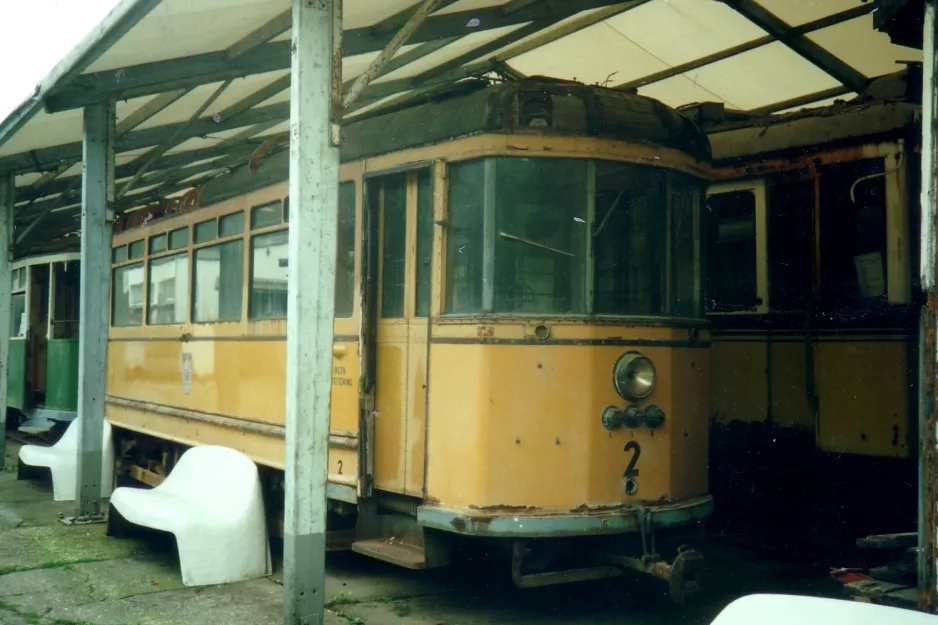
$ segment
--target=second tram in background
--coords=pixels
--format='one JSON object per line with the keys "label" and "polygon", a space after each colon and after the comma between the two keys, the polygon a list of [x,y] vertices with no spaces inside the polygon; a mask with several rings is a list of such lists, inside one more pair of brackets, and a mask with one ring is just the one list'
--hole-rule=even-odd
{"label": "second tram in background", "polygon": [[[923,302],[918,283],[918,263],[920,103],[908,71],[880,80],[857,100],[771,118],[724,119],[709,129],[714,158],[714,182],[708,190],[707,307],[713,328],[711,380],[713,486],[721,520],[744,529],[775,526],[786,541],[809,539],[843,547],[868,534],[915,530],[917,514],[919,311]],[[871,496],[882,504],[871,508]]]}
{"label": "second tram in background", "polygon": [[16,428],[28,434],[42,434],[54,428],[56,423],[68,423],[76,417],[78,392],[78,350],[80,278],[80,253],[77,240],[73,250],[56,253],[18,258],[12,263],[11,316],[9,359],[7,370],[8,392],[7,398],[8,428]]}

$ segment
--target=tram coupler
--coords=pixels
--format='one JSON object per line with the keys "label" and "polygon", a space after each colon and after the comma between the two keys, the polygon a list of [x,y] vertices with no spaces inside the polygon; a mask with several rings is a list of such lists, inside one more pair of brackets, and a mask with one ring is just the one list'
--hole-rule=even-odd
{"label": "tram coupler", "polygon": [[706,567],[705,559],[700,553],[688,546],[684,545],[678,548],[678,553],[674,561],[670,564],[655,554],[646,555],[640,558],[636,558],[612,553],[605,553],[601,555],[606,561],[650,575],[668,582],[669,590],[672,598],[678,605],[685,605],[687,600],[688,596],[702,591],[701,581]]}

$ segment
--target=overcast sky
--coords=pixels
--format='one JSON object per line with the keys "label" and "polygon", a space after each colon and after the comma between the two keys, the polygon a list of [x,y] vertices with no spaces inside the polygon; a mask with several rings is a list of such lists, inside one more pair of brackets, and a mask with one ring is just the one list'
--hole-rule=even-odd
{"label": "overcast sky", "polygon": [[24,100],[31,95],[38,82],[116,5],[119,0],[0,0],[0,79],[2,83],[0,90],[0,120],[4,119]]}

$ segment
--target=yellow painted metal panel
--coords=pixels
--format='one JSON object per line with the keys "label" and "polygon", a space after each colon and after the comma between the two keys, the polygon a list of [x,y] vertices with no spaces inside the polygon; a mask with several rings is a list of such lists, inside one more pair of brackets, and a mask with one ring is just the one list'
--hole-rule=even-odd
{"label": "yellow painted metal panel", "polygon": [[[114,396],[190,410],[283,425],[285,417],[285,391],[286,341],[281,339],[246,340],[200,341],[111,341],[108,350],[108,393]],[[358,432],[358,383],[359,375],[358,344],[354,342],[341,343],[347,354],[334,360],[332,430]],[[183,353],[191,356],[191,388],[187,394],[184,389],[182,363]]]}
{"label": "yellow painted metal panel", "polygon": [[[450,507],[530,507],[568,510],[584,505],[607,505],[699,495],[706,493],[707,418],[708,404],[705,393],[708,366],[706,349],[639,348],[655,363],[659,380],[653,394],[640,405],[658,404],[667,414],[664,426],[655,431],[620,429],[609,433],[599,421],[604,407],[628,405],[614,391],[611,374],[616,361],[628,347],[583,345],[477,345],[436,343],[431,346],[430,424],[428,498]],[[637,464],[639,491],[633,498],[624,494],[622,478],[631,458],[624,445],[633,439],[642,446]],[[629,333],[640,337],[640,329]]]}
{"label": "yellow painted metal panel", "polygon": [[753,337],[746,340],[714,340],[711,350],[711,373],[709,387],[714,417],[717,423],[764,421],[766,417],[766,371],[767,359],[765,342],[757,337]]}
{"label": "yellow painted metal panel", "polygon": [[820,399],[818,443],[822,450],[833,452],[898,457],[908,457],[909,416],[908,387],[908,345],[897,338],[894,342],[820,342],[817,347],[817,393]]}
{"label": "yellow painted metal panel", "polygon": [[793,427],[814,429],[815,423],[813,411],[807,399],[806,349],[803,337],[793,336],[784,341],[773,341],[770,346],[771,408],[772,421],[779,426],[785,428]]}

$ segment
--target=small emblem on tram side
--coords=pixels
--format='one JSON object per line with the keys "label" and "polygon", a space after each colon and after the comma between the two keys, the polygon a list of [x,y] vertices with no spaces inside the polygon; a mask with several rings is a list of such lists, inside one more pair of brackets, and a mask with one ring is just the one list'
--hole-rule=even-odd
{"label": "small emblem on tram side", "polygon": [[192,368],[192,353],[182,353],[182,363],[181,367],[182,375],[182,384],[184,394],[189,394],[191,390]]}

